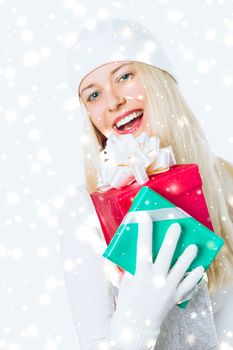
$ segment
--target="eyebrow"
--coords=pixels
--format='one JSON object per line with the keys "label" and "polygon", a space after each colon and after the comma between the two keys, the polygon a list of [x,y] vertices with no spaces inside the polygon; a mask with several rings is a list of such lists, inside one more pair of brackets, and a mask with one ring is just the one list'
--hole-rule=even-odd
{"label": "eyebrow", "polygon": [[[119,66],[116,68],[111,72],[110,73],[111,76],[116,73],[119,69],[123,67],[123,66],[130,65],[133,63],[131,62],[132,63],[127,63],[123,64],[120,66]],[[80,93],[80,97],[81,96],[83,92],[87,89],[91,88],[95,86],[95,84],[91,83],[93,84],[91,84],[87,86],[83,89],[82,90]]]}

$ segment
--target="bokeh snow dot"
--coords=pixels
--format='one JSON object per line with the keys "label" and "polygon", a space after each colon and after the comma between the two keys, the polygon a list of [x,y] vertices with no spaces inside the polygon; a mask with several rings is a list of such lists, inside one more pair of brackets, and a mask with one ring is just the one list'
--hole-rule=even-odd
{"label": "bokeh snow dot", "polygon": [[26,43],[28,43],[32,41],[33,39],[33,34],[31,30],[23,30],[20,35],[22,41]]}
{"label": "bokeh snow dot", "polygon": [[56,342],[50,339],[49,339],[47,340],[46,341],[46,350],[58,350],[58,348]]}
{"label": "bokeh snow dot", "polygon": [[11,206],[18,204],[20,199],[20,197],[18,193],[14,192],[10,192],[7,196],[7,203],[8,201],[9,205],[13,205]]}
{"label": "bokeh snow dot", "polygon": [[38,52],[34,51],[28,51],[28,53],[27,51],[23,57],[23,64],[26,66],[32,67],[37,65],[38,64],[40,60],[40,56],[39,56]]}
{"label": "bokeh snow dot", "polygon": [[184,17],[183,13],[177,10],[171,10],[167,13],[167,17],[169,21],[174,23],[180,21]]}
{"label": "bokeh snow dot", "polygon": [[11,109],[12,110],[6,110],[4,114],[4,116],[7,122],[10,123],[14,123],[16,121],[17,117],[17,113],[16,111]]}
{"label": "bokeh snow dot", "polygon": [[50,295],[45,293],[44,293],[40,295],[39,300],[39,301],[41,305],[45,305],[45,306],[50,304],[52,300]]}
{"label": "bokeh snow dot", "polygon": [[13,67],[9,67],[5,68],[5,75],[6,79],[9,79],[10,80],[14,78],[15,76],[15,68]]}
{"label": "bokeh snow dot", "polygon": [[200,73],[207,74],[209,71],[209,65],[207,61],[200,61],[198,64],[197,68]]}
{"label": "bokeh snow dot", "polygon": [[16,20],[16,24],[17,26],[22,28],[26,26],[28,22],[28,21],[26,17],[22,15],[21,15],[17,17]]}
{"label": "bokeh snow dot", "polygon": [[17,102],[20,107],[27,107],[29,104],[29,97],[26,95],[20,95],[19,97],[18,95]]}
{"label": "bokeh snow dot", "polygon": [[224,76],[222,81],[223,81],[224,86],[228,87],[232,87],[233,85],[233,76],[229,75],[226,75]]}
{"label": "bokeh snow dot", "polygon": [[45,58],[50,57],[52,53],[51,48],[47,47],[42,47],[40,50],[40,52],[41,56]]}
{"label": "bokeh snow dot", "polygon": [[35,128],[33,130],[32,128],[29,132],[29,138],[33,141],[38,141],[40,139],[41,135],[41,133],[39,129]]}
{"label": "bokeh snow dot", "polygon": [[49,251],[48,247],[44,246],[43,246],[39,248],[37,254],[38,252],[38,256],[41,257],[47,257],[49,255]]}

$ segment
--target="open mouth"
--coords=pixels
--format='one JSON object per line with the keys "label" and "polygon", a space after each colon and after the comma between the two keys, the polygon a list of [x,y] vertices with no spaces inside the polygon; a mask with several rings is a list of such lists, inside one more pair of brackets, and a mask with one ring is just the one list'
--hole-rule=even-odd
{"label": "open mouth", "polygon": [[138,110],[140,111],[134,112],[123,118],[119,121],[116,123],[115,123],[113,127],[118,133],[123,134],[136,131],[140,126],[142,121],[143,115],[143,110]]}

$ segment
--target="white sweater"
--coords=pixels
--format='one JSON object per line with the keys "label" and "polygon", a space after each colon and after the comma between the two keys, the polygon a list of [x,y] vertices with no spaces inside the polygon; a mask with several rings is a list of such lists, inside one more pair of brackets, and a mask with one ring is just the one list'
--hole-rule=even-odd
{"label": "white sweater", "polygon": [[[77,194],[67,200],[60,214],[59,223],[62,233],[60,237],[61,243],[61,251],[64,263],[64,275],[72,312],[79,338],[81,350],[100,350],[115,349],[124,350],[169,349],[169,343],[173,342],[172,337],[176,337],[176,332],[180,332],[179,328],[183,328],[182,332],[187,331],[187,349],[207,350],[216,346],[217,342],[212,316],[209,311],[211,305],[201,305],[201,295],[196,301],[200,308],[200,314],[206,311],[208,319],[200,321],[200,327],[191,318],[180,327],[178,320],[182,320],[184,312],[177,307],[170,313],[169,322],[165,323],[160,335],[162,345],[156,345],[155,330],[149,327],[142,329],[134,329],[132,334],[123,333],[121,321],[113,319],[119,282],[122,276],[116,266],[102,256],[106,246],[102,231],[92,202],[84,187],[77,189]],[[207,326],[203,333],[205,339],[202,344],[199,339],[196,347],[190,343],[188,337],[196,328],[196,334],[202,333],[201,322],[205,322]],[[178,350],[181,346],[178,341],[174,343],[173,349]],[[173,332],[169,329],[173,323]],[[190,305],[190,314],[192,310]]]}

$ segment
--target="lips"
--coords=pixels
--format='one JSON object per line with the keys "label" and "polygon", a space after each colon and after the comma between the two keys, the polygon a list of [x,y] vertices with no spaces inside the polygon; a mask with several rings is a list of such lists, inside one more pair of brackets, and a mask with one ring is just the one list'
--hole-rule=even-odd
{"label": "lips", "polygon": [[137,112],[141,112],[139,111],[143,112],[143,109],[135,109],[128,111],[124,113],[120,116],[115,119],[112,124],[112,127],[114,127],[117,122],[124,118],[132,113]]}
{"label": "lips", "polygon": [[[143,116],[143,109],[135,109],[128,111],[123,114],[115,119],[112,125],[113,129],[118,133],[121,134],[132,133],[136,131],[140,126],[142,122]],[[130,120],[131,114],[134,113],[139,113],[142,115],[133,118],[133,119]],[[129,117],[129,121],[127,121],[127,117]],[[123,118],[124,119],[126,119],[124,124]],[[122,126],[121,123],[121,122],[123,122]],[[116,125],[117,123],[118,125],[118,126]]]}

